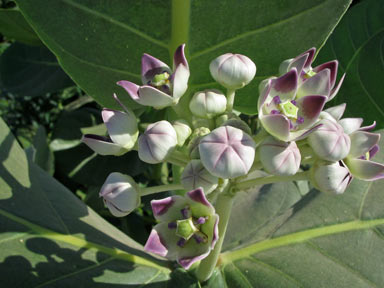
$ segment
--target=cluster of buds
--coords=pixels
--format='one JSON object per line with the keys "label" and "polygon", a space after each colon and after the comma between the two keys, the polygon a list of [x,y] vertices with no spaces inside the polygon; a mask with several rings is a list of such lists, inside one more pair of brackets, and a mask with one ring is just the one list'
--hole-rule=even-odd
{"label": "cluster of buds", "polygon": [[[209,68],[212,76],[227,92],[213,89],[198,91],[192,95],[188,107],[193,116],[188,119],[178,119],[170,122],[163,120],[151,124],[142,123],[145,128],[139,136],[138,121],[133,113],[114,95],[124,112],[104,109],[102,115],[108,131],[108,136],[84,135],[83,142],[100,155],[121,155],[133,149],[138,151],[139,159],[150,164],[168,162],[183,169],[180,179],[174,179],[175,183],[188,192],[183,196],[174,196],[151,202],[154,216],[160,223],[154,227],[145,246],[147,251],[175,260],[187,270],[194,262],[206,257],[214,247],[219,235],[217,230],[219,218],[213,205],[206,198],[216,199],[210,195],[230,191],[230,186],[240,183],[252,170],[261,169],[278,179],[290,177],[302,172],[308,175],[307,179],[320,191],[337,194],[343,193],[354,177],[369,181],[384,178],[384,166],[370,160],[378,151],[379,134],[370,132],[376,125],[361,127],[363,120],[359,118],[341,118],[345,109],[345,104],[323,110],[326,103],[334,98],[340,88],[344,77],[336,84],[338,61],[331,61],[312,68],[312,64],[316,50],[312,48],[293,59],[285,60],[280,67],[280,75],[262,81],[259,87],[258,112],[259,128],[255,132],[233,108],[235,92],[251,82],[256,73],[256,66],[248,57],[238,54],[225,54],[213,60]],[[174,55],[174,69],[152,56],[144,54],[142,58],[142,86],[123,80],[116,83],[126,90],[131,98],[140,104],[158,109],[180,105],[179,100],[188,91],[189,66],[184,53],[184,45],[180,45]],[[140,205],[140,196],[150,194],[137,185],[131,177],[114,172],[108,177],[100,193],[112,214],[118,217],[126,216]],[[151,193],[168,191],[163,189],[154,189]],[[307,164],[312,164],[308,172],[303,172],[307,168]]]}

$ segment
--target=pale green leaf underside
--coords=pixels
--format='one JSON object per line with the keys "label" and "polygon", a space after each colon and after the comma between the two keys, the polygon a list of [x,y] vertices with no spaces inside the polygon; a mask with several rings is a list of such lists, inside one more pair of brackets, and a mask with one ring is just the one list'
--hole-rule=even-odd
{"label": "pale green leaf underside", "polygon": [[26,18],[46,45],[55,53],[65,71],[90,95],[102,105],[108,107],[117,107],[111,96],[113,92],[118,92],[132,108],[137,107],[115,83],[123,79],[140,83],[140,59],[144,51],[170,64],[170,56],[178,45],[187,42],[187,52],[191,70],[190,88],[188,95],[201,88],[211,88],[213,80],[209,73],[208,66],[211,60],[224,53],[230,52],[245,54],[255,61],[258,68],[257,77],[253,83],[240,91],[236,101],[237,107],[242,111],[251,113],[256,112],[257,88],[259,81],[264,77],[276,74],[279,63],[285,59],[294,57],[299,53],[313,46],[320,47],[345,11],[351,0],[334,0],[294,1],[266,0],[258,1],[248,0],[239,2],[231,0],[211,0],[157,1],[153,0],[137,1],[115,0],[112,6],[101,0],[57,0],[48,2],[43,0],[17,0],[18,5]]}

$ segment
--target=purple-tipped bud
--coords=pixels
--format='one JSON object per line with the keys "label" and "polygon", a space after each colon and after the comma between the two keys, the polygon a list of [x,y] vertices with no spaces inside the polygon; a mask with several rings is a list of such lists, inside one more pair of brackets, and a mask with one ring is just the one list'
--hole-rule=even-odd
{"label": "purple-tipped bud", "polygon": [[173,123],[173,128],[175,129],[177,136],[178,147],[179,146],[183,146],[186,140],[188,139],[192,132],[192,130],[188,124],[188,122],[182,119],[179,119]]}
{"label": "purple-tipped bud", "polygon": [[189,107],[191,111],[194,115],[202,118],[206,118],[210,119],[225,112],[227,103],[227,100],[224,94],[218,90],[210,89],[212,90],[206,90],[195,93],[190,102]]}
{"label": "purple-tipped bud", "polygon": [[200,141],[199,149],[201,160],[205,168],[212,174],[218,177],[226,179],[233,178],[247,174],[253,163],[255,154],[255,144],[252,138],[241,130],[230,126],[223,126],[214,130]]}
{"label": "purple-tipped bud", "polygon": [[234,54],[228,53],[218,57],[211,62],[209,67],[212,77],[219,83],[226,88],[231,89],[239,89],[243,87],[249,83],[254,77],[256,73],[256,65],[247,57],[243,55],[239,54]]}
{"label": "purple-tipped bud", "polygon": [[313,132],[308,136],[308,142],[311,147],[317,156],[324,160],[327,160],[332,162],[341,160],[345,158],[349,153],[351,146],[351,142],[350,137],[346,134],[341,126],[335,121],[324,119],[318,122],[323,125]]}
{"label": "purple-tipped bud", "polygon": [[337,162],[332,162],[320,161],[314,165],[311,169],[311,182],[313,186],[322,192],[334,194],[342,194],[348,186],[352,180],[352,176],[347,168],[346,168],[341,161]]}
{"label": "purple-tipped bud", "polygon": [[139,158],[143,161],[147,163],[154,164],[159,163],[165,160],[176,146],[177,144],[177,135],[175,130],[169,122],[164,120],[149,125],[144,133],[139,138],[139,148],[138,150],[139,154]]}
{"label": "purple-tipped bud", "polygon": [[258,149],[259,157],[262,164],[265,170],[269,173],[275,175],[283,176],[287,176],[296,174],[300,167],[301,155],[299,150],[295,142],[285,142],[278,140],[271,136],[269,136],[261,143]]}
{"label": "purple-tipped bud", "polygon": [[181,176],[181,183],[186,190],[193,190],[202,187],[206,195],[207,194],[213,191],[218,185],[218,178],[209,173],[204,167],[200,160],[191,160],[185,168]]}
{"label": "purple-tipped bud", "polygon": [[104,202],[112,214],[117,217],[122,217],[127,215],[130,213],[140,205],[140,197],[137,186],[133,179],[130,177],[117,172],[114,172],[109,175],[106,180],[100,191],[100,197],[103,197]]}

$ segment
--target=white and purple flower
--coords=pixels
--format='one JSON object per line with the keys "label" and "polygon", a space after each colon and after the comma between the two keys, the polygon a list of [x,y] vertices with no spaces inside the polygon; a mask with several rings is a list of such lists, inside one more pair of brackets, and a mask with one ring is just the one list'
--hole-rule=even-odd
{"label": "white and purple flower", "polygon": [[142,69],[141,73],[143,86],[140,86],[127,80],[122,80],[116,83],[125,89],[134,101],[145,106],[150,106],[159,109],[177,104],[181,96],[186,92],[188,85],[188,80],[190,75],[189,66],[184,53],[185,44],[181,44],[176,50],[174,56],[174,67],[173,72],[168,65],[153,56],[146,54],[142,55]]}
{"label": "white and purple flower", "polygon": [[215,208],[206,200],[203,190],[200,188],[189,192],[184,197],[176,195],[159,200],[152,200],[151,204],[154,216],[160,223],[154,226],[144,248],[147,251],[165,257],[170,260],[176,260],[184,269],[189,269],[192,264],[207,257],[210,252],[214,247],[218,239],[218,225],[219,217],[215,212]]}

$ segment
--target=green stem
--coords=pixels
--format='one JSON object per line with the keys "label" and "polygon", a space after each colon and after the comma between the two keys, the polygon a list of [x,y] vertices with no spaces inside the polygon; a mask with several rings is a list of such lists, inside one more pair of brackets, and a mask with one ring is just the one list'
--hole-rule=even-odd
{"label": "green stem", "polygon": [[233,108],[235,96],[235,89],[227,89],[227,106],[226,110],[227,112],[231,112]]}
{"label": "green stem", "polygon": [[255,186],[274,183],[279,182],[285,182],[303,180],[307,180],[309,177],[309,173],[310,172],[306,171],[304,172],[300,172],[292,176],[270,176],[262,177],[242,182],[240,182],[234,185],[235,190],[244,190]]}
{"label": "green stem", "polygon": [[177,151],[173,151],[170,157],[173,159],[174,159],[182,163],[184,163],[184,166],[186,166],[189,160],[189,157],[181,152]]}
{"label": "green stem", "polygon": [[180,184],[169,184],[165,185],[162,185],[149,187],[143,188],[140,189],[140,196],[145,196],[147,195],[154,194],[167,191],[174,190],[184,189],[182,185]]}
{"label": "green stem", "polygon": [[221,250],[227,227],[230,216],[234,198],[230,195],[224,191],[223,193],[219,194],[217,201],[215,206],[216,212],[219,216],[219,222],[218,226],[219,234],[219,238],[214,248],[209,255],[209,256],[202,260],[197,270],[196,275],[199,281],[202,282],[208,280],[212,274],[215,267],[217,263]]}
{"label": "green stem", "polygon": [[[187,44],[189,38],[190,18],[190,7],[191,5],[190,0],[172,0],[172,22],[171,39],[169,47],[170,59],[173,59],[173,54],[178,46],[184,43]],[[189,49],[188,45],[186,45],[187,53]]]}

